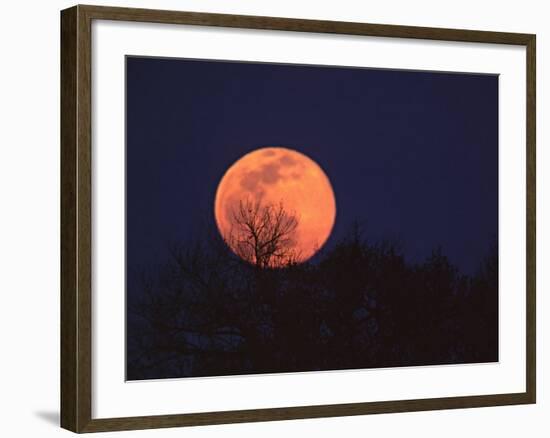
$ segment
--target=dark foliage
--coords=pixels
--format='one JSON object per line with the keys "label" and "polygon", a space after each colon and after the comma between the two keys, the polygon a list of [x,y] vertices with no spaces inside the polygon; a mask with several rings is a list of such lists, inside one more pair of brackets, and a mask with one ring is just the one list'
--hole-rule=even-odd
{"label": "dark foliage", "polygon": [[355,227],[350,236],[315,261],[273,269],[246,263],[232,253],[216,233],[192,244],[173,248],[170,262],[152,275],[141,275],[139,289],[128,294],[128,313],[127,376],[129,380],[158,378],[287,372],[482,362],[498,361],[498,267],[497,248],[493,248],[475,276],[461,275],[438,248],[423,264],[407,264],[402,253],[391,243],[370,244]]}

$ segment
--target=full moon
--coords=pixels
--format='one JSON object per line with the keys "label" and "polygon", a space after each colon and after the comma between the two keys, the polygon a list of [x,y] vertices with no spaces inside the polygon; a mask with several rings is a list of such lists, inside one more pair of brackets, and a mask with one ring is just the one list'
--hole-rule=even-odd
{"label": "full moon", "polygon": [[265,147],[253,151],[245,155],[230,166],[221,179],[216,192],[214,211],[218,230],[233,252],[249,262],[259,264],[259,260],[267,253],[265,266],[281,267],[289,260],[284,254],[293,254],[292,261],[297,262],[304,262],[313,256],[323,245],[329,237],[335,221],[336,205],[334,193],[328,177],[318,164],[306,155],[291,149],[280,147]]}

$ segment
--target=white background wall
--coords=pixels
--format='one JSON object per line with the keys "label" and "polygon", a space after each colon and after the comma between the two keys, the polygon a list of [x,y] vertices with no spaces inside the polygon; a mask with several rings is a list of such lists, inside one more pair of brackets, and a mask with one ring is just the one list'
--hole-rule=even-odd
{"label": "white background wall", "polygon": [[[0,201],[0,297],[0,429],[3,436],[51,437],[70,434],[58,428],[59,370],[59,10],[74,5],[68,1],[47,1],[3,2],[0,15]],[[280,0],[265,2],[249,0],[156,0],[113,0],[93,3],[123,6],[353,21],[537,33],[538,125],[538,209],[538,345],[539,349],[538,404],[534,406],[521,406],[294,421],[105,434],[109,436],[169,437],[184,434],[189,437],[267,437],[316,435],[321,436],[392,436],[453,437],[476,436],[546,436],[550,410],[549,385],[542,368],[549,363],[549,350],[542,347],[550,326],[543,320],[549,309],[544,295],[550,277],[542,271],[550,267],[545,261],[550,242],[544,224],[550,218],[550,208],[545,200],[550,179],[543,174],[543,169],[550,169],[550,156],[543,148],[548,136],[544,125],[550,93],[545,79],[550,77],[549,61],[550,15],[544,1],[524,0],[520,2],[467,0],[449,2],[422,0],[390,0],[373,2],[345,0]]]}

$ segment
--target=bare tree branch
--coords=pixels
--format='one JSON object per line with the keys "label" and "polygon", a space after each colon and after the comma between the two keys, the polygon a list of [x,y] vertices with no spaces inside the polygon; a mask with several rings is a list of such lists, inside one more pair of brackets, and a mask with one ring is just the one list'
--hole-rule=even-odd
{"label": "bare tree branch", "polygon": [[281,201],[278,205],[268,204],[262,204],[261,200],[254,200],[247,199],[239,201],[239,205],[233,210],[231,219],[232,225],[228,244],[241,258],[258,267],[265,268],[271,268],[284,266],[296,262],[298,258],[296,235],[298,220],[296,216],[286,211]]}

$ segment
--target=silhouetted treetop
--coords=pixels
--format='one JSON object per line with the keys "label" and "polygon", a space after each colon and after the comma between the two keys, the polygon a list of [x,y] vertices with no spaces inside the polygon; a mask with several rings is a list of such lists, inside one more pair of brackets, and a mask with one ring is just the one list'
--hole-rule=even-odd
{"label": "silhouetted treetop", "polygon": [[284,266],[296,261],[298,254],[296,247],[296,233],[298,225],[298,218],[285,210],[282,202],[277,205],[269,204],[264,204],[259,200],[244,199],[240,201],[237,207],[232,211],[231,220],[231,231],[228,237],[228,243],[235,253],[244,260],[260,268],[271,268]]}
{"label": "silhouetted treetop", "polygon": [[[242,253],[232,252],[217,232],[173,248],[169,262],[154,275],[145,276],[143,282],[128,294],[128,310],[127,375],[130,380],[139,379],[388,367],[498,361],[498,248],[493,247],[475,275],[465,275],[457,269],[438,247],[423,263],[407,263],[403,252],[390,242],[369,243],[357,228],[349,236],[320,254],[318,261],[286,264],[292,259],[293,239],[298,221],[281,206],[267,206],[243,201],[235,212],[239,249]],[[258,269],[275,266],[279,269]]]}

